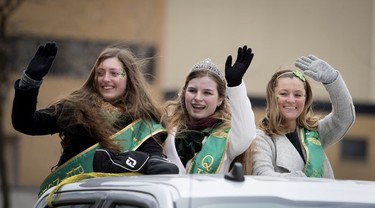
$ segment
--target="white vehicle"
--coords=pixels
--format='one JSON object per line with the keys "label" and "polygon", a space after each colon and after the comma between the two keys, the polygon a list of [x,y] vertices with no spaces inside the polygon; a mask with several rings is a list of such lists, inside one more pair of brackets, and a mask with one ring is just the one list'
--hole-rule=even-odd
{"label": "white vehicle", "polygon": [[[259,207],[264,208],[309,207],[333,207],[344,208],[351,207],[356,208],[375,207],[375,182],[369,181],[340,180],[309,178],[289,178],[254,176],[245,176],[233,174],[223,175],[155,175],[123,176],[116,176],[85,179],[77,182],[66,184],[59,189],[51,188],[39,198],[34,207],[39,208],[48,207],[48,196],[53,207],[64,208],[89,208],[93,207],[118,208],[217,208]],[[233,173],[238,173],[242,170],[241,168]]]}

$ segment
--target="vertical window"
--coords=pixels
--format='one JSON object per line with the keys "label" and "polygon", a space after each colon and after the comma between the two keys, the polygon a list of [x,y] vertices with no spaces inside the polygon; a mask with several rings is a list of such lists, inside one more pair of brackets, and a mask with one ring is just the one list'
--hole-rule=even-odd
{"label": "vertical window", "polygon": [[367,140],[364,138],[344,138],[342,142],[341,141],[341,146],[340,155],[342,160],[346,160],[363,161],[365,162],[367,159],[368,151],[368,147]]}

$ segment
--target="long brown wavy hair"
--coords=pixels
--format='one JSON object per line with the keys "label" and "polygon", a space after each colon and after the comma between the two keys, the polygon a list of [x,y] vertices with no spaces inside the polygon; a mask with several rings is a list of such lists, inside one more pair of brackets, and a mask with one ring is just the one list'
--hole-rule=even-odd
{"label": "long brown wavy hair", "polygon": [[74,91],[66,97],[56,102],[54,105],[61,106],[65,109],[70,109],[71,114],[59,114],[67,119],[71,120],[72,124],[76,124],[83,125],[88,130],[91,137],[98,142],[105,148],[119,151],[119,147],[113,139],[108,138],[120,129],[112,124],[114,123],[108,121],[108,117],[101,115],[97,100],[102,99],[97,89],[96,76],[95,72],[98,66],[106,59],[116,57],[122,64],[127,76],[126,90],[122,97],[111,103],[113,107],[120,109],[123,114],[120,118],[130,122],[140,118],[149,121],[154,120],[161,122],[162,110],[158,102],[151,97],[150,88],[142,72],[142,68],[146,60],[138,60],[131,51],[118,45],[113,45],[103,50],[100,54],[91,70],[88,78],[85,82],[82,87]]}
{"label": "long brown wavy hair", "polygon": [[222,104],[216,108],[216,111],[209,117],[222,121],[221,127],[230,127],[230,119],[231,115],[227,97],[226,96],[226,82],[217,75],[207,70],[198,70],[190,72],[186,78],[185,83],[180,92],[178,97],[174,100],[166,102],[164,110],[163,120],[166,121],[168,131],[171,132],[175,127],[179,132],[188,130],[187,123],[189,118],[188,112],[185,105],[185,96],[187,87],[189,82],[193,79],[203,77],[209,77],[217,83],[217,89],[219,97],[224,98]]}

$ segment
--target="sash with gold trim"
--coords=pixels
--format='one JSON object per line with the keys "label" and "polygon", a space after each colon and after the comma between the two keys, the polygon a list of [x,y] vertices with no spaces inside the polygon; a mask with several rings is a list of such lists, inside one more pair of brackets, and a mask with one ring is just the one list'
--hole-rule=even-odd
{"label": "sash with gold trim", "polygon": [[220,169],[221,166],[224,159],[224,156],[227,150],[228,142],[228,133],[229,129],[223,130],[225,129],[217,129],[211,134],[207,137],[205,142],[200,152],[196,154],[195,158],[193,159],[187,172],[189,173],[204,174],[217,173]]}
{"label": "sash with gold trim", "polygon": [[[95,144],[69,160],[57,168],[55,171],[48,175],[41,185],[40,190],[38,196],[39,197],[47,190],[52,187],[60,183],[63,179],[79,174],[84,173],[88,173],[93,172],[93,159],[96,149],[100,148],[100,144]],[[159,123],[154,122],[156,121],[149,122],[143,121],[145,120],[138,119],[127,126],[123,129],[111,136],[112,139],[118,140],[120,145],[123,150],[135,150],[145,141],[153,135],[155,135],[161,132],[166,132],[165,128]]]}
{"label": "sash with gold trim", "polygon": [[306,163],[304,169],[304,173],[309,177],[323,177],[324,171],[324,151],[321,145],[321,144],[318,131],[310,131],[304,128],[300,128],[300,135],[302,144],[306,152]]}

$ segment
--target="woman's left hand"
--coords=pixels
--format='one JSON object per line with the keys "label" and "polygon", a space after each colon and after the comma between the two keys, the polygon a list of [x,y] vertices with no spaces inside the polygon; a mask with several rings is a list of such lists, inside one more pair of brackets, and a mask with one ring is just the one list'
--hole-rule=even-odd
{"label": "woman's left hand", "polygon": [[243,76],[247,70],[254,56],[254,55],[251,48],[247,48],[246,44],[243,48],[239,47],[238,50],[237,58],[233,66],[232,65],[232,57],[230,54],[227,58],[225,65],[225,79],[226,77],[228,87],[234,87],[240,85],[242,81]]}
{"label": "woman's left hand", "polygon": [[303,73],[310,77],[319,82],[321,82],[324,84],[329,84],[336,80],[338,73],[335,69],[326,62],[325,61],[320,59],[313,55],[308,55],[310,56],[304,57],[304,56],[297,59],[295,63],[295,66],[299,68],[305,72]]}

